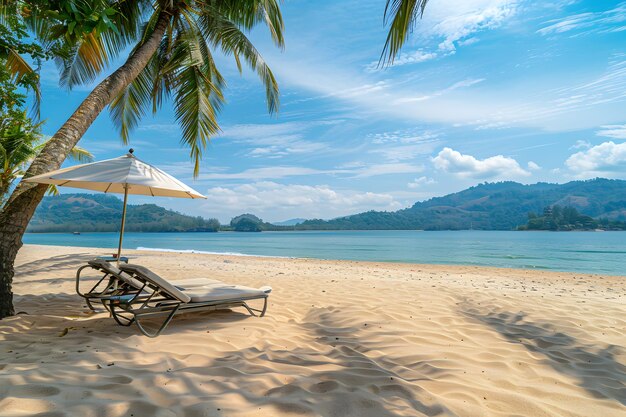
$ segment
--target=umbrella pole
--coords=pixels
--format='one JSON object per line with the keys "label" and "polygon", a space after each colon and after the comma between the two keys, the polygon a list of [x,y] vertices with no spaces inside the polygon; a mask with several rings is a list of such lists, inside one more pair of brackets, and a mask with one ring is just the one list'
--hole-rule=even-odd
{"label": "umbrella pole", "polygon": [[123,237],[125,225],[125,220],[127,207],[128,189],[128,184],[124,184],[124,193],[123,208],[121,224],[119,240],[117,255],[117,264],[119,267],[122,245],[123,241]]}

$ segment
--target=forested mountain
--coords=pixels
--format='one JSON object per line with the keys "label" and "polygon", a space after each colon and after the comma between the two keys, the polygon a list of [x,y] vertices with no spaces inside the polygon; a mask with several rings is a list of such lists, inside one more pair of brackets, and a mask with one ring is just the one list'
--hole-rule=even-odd
{"label": "forested mountain", "polygon": [[295,227],[301,230],[354,230],[387,229],[457,230],[468,229],[493,230],[510,230],[526,223],[529,212],[541,213],[545,207],[555,205],[574,207],[581,213],[599,219],[626,221],[626,181],[620,180],[595,179],[586,181],[575,181],[564,184],[541,183],[529,185],[525,185],[514,182],[484,183],[459,192],[417,203],[409,208],[393,212],[382,212],[372,211],[326,221],[320,220],[308,220]]}
{"label": "forested mountain", "polygon": [[[330,220],[307,220],[292,226],[280,226],[264,222],[250,213],[235,217],[229,226],[222,227],[223,230],[248,231],[279,230],[434,230],[459,230],[466,229],[489,230],[512,230],[527,223],[529,213],[544,213],[544,208],[557,205],[571,208],[604,224],[608,221],[626,221],[626,180],[595,179],[586,181],[576,181],[563,184],[542,183],[525,185],[514,182],[484,183],[459,192],[417,203],[409,208],[393,212],[372,211]],[[101,194],[65,194],[55,197],[46,197],[39,207],[29,227],[30,232],[115,231],[119,229],[122,207],[122,201],[117,197]],[[220,227],[218,220],[188,216],[151,204],[129,205],[126,230],[152,232],[189,231],[217,231]]]}
{"label": "forested mountain", "polygon": [[[28,232],[102,232],[119,231],[122,212],[122,201],[114,196],[103,194],[63,194],[56,196],[45,197],[39,206],[29,226]],[[215,219],[207,219],[189,216],[152,204],[128,205],[125,231],[156,232],[178,232],[217,231],[221,224]]]}

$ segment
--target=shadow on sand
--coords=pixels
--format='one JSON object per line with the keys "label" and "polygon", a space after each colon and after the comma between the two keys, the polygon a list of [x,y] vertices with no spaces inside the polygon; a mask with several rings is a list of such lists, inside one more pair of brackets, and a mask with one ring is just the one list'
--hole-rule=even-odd
{"label": "shadow on sand", "polygon": [[[95,255],[88,252],[79,252],[70,254],[54,256],[33,261],[21,264],[15,267],[15,279],[18,280],[23,277],[28,277],[37,275],[43,272],[48,272],[51,270],[58,270],[65,278],[70,277],[74,279],[73,274],[67,272],[68,269],[76,271],[75,270],[86,263],[86,261],[94,257]],[[37,281],[30,281],[33,282],[45,282],[50,280],[39,280]]]}
{"label": "shadow on sand", "polygon": [[209,379],[199,386],[193,374],[205,372],[210,375],[210,360],[204,356],[202,366],[188,364],[189,354],[179,354],[174,346],[178,343],[185,347],[186,335],[193,334],[197,340],[204,338],[207,344],[212,342],[211,332],[251,318],[248,314],[230,310],[176,316],[169,330],[169,338],[149,339],[141,335],[135,326],[125,327],[119,326],[105,313],[94,313],[86,308],[81,298],[74,294],[19,295],[16,299],[16,308],[24,313],[0,321],[0,409],[11,415],[25,415],[21,405],[32,407],[27,415],[54,417],[73,415],[89,416],[104,415],[127,415],[144,416],[179,415],[189,417],[219,415],[221,399],[207,394],[207,390],[224,389],[224,385]]}
{"label": "shadow on sand", "polygon": [[580,386],[596,398],[612,399],[626,406],[626,366],[615,359],[615,355],[620,353],[623,348],[619,346],[611,345],[601,348],[595,345],[587,344],[560,330],[553,324],[546,322],[530,321],[523,312],[517,313],[505,311],[498,311],[491,308],[487,311],[465,303],[461,313],[490,327],[505,337],[509,342],[522,345],[529,351],[540,354],[544,358],[544,362],[560,373],[575,378]]}
{"label": "shadow on sand", "polygon": [[[410,367],[380,353],[369,340],[380,340],[374,331],[364,335],[362,323],[347,324],[355,315],[343,316],[340,309],[331,307],[313,309],[296,325],[305,329],[305,336],[298,332],[297,340],[290,341],[297,347],[248,348],[230,352],[213,362],[210,366],[219,369],[236,369],[241,371],[232,376],[232,381],[246,397],[247,401],[258,406],[271,405],[276,411],[275,415],[293,415],[343,417],[393,417],[408,415],[425,416],[456,415],[445,407],[437,403],[431,394],[420,386],[420,382],[437,378],[439,370],[426,364],[412,363]],[[277,383],[267,384],[267,373]],[[262,386],[256,376],[265,374]]]}

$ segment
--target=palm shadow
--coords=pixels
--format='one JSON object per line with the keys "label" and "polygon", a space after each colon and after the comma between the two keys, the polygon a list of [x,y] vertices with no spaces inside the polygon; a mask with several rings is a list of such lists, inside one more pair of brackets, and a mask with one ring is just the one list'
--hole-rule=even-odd
{"label": "palm shadow", "polygon": [[[346,325],[340,311],[332,307],[311,309],[298,326],[304,328],[306,336],[299,333],[297,347],[280,349],[274,345],[272,349],[260,349],[256,347],[229,352],[209,365],[213,369],[239,370],[231,376],[232,382],[244,392],[248,401],[258,406],[273,406],[277,411],[276,415],[293,414],[322,416],[395,417],[403,415],[435,416],[444,414],[454,416],[454,412],[435,402],[431,394],[420,386],[420,382],[437,378],[440,371],[424,363],[405,364],[383,355],[362,334],[363,325]],[[272,378],[278,382],[261,390],[255,375],[280,370],[281,376]],[[369,331],[369,335],[376,339],[377,335]]]}
{"label": "palm shadow", "polygon": [[562,331],[552,324],[547,322],[530,321],[524,312],[515,313],[506,311],[495,311],[483,312],[475,306],[468,306],[466,302],[461,313],[470,318],[485,324],[502,335],[511,343],[520,344],[530,351],[542,355],[544,362],[560,373],[573,377],[578,381],[578,385],[596,398],[615,400],[621,404],[626,406],[626,366],[616,359],[616,355],[620,354],[623,348],[616,345],[608,345],[603,348],[585,343]]}
{"label": "palm shadow", "polygon": [[[62,270],[71,269],[75,270],[86,263],[86,261],[94,257],[94,254],[86,252],[74,253],[54,256],[20,264],[15,267],[15,277],[18,278],[33,276],[37,275],[43,272],[48,272],[51,270]],[[37,281],[28,281],[31,282],[45,282],[50,280],[39,280]]]}
{"label": "palm shadow", "polygon": [[[79,295],[66,293],[53,293],[40,295],[24,294],[16,296],[16,309],[23,313],[0,321],[0,409],[22,415],[19,403],[24,401],[50,408],[39,413],[34,411],[28,415],[52,417],[70,415],[83,415],[87,406],[82,399],[107,394],[107,401],[98,406],[102,415],[161,415],[164,408],[172,410],[174,415],[198,416],[211,415],[229,405],[211,393],[223,386],[218,381],[206,380],[199,386],[194,374],[206,372],[210,364],[207,358],[197,368],[188,364],[188,354],[180,354],[165,348],[171,344],[185,346],[186,336],[192,334],[196,341],[206,339],[207,344],[212,343],[214,331],[252,318],[246,313],[228,310],[178,315],[160,338],[161,344],[154,345],[149,343],[152,339],[144,338],[135,326],[125,327],[117,325],[107,313],[95,313],[88,309]],[[138,388],[133,385],[144,387],[139,395],[132,395]]]}

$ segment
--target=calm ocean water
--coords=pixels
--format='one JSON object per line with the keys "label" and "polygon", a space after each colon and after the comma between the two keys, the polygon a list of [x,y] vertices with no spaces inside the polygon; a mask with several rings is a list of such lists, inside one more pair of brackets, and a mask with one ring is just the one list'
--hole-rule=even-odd
{"label": "calm ocean water", "polygon": [[[416,263],[479,265],[501,267],[583,272],[616,275],[626,275],[626,232],[561,232],[451,231],[428,232],[416,231],[315,231],[293,232],[236,233],[232,232],[208,233],[126,233],[123,246],[128,249],[157,249],[250,255]],[[23,243],[106,248],[103,253],[115,252],[118,237],[117,233],[84,233],[80,235],[64,234],[26,234]]]}

